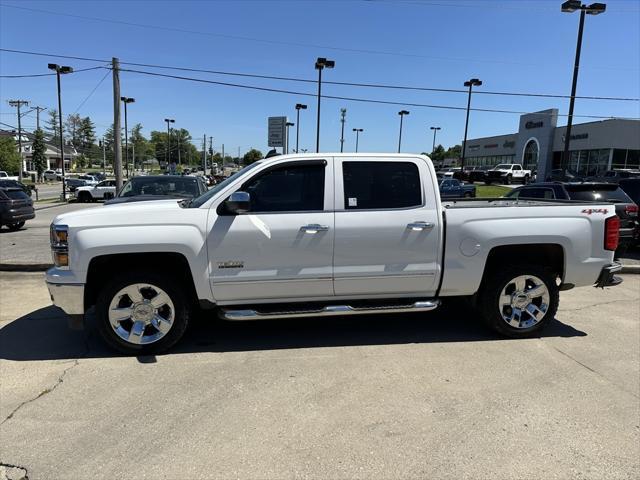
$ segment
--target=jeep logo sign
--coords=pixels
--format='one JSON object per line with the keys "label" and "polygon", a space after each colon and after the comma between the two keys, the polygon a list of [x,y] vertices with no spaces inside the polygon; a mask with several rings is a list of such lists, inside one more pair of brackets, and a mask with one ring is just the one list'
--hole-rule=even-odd
{"label": "jeep logo sign", "polygon": [[543,121],[539,121],[535,122],[531,121],[527,121],[524,128],[529,129],[539,128],[543,126]]}

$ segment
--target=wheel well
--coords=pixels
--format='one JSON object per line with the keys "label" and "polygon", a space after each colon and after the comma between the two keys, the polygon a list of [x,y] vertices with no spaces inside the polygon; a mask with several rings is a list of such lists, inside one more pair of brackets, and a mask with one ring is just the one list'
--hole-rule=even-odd
{"label": "wheel well", "polygon": [[558,277],[563,278],[564,274],[564,252],[562,246],[555,244],[523,244],[519,245],[510,245],[494,247],[489,253],[485,267],[483,278],[489,273],[505,265],[524,264],[530,264],[543,265],[551,269]]}
{"label": "wheel well", "polygon": [[106,255],[93,258],[89,265],[84,297],[85,311],[96,303],[98,295],[102,289],[115,275],[120,274],[124,271],[141,270],[145,269],[163,273],[169,273],[176,283],[184,285],[186,289],[186,294],[192,302],[197,303],[197,296],[190,267],[184,255],[172,252],[155,252],[153,253],[139,253]]}

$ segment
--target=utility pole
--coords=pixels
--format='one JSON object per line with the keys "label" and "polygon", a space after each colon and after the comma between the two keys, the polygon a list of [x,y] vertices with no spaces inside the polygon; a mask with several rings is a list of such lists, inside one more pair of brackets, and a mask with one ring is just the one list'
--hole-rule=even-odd
{"label": "utility pole", "polygon": [[40,112],[43,111],[47,110],[47,108],[38,106],[34,107],[35,111],[36,109],[37,128],[39,131],[40,127]]}
{"label": "utility pole", "polygon": [[344,136],[345,120],[347,109],[345,108],[341,108],[341,133],[340,146],[340,150],[341,154],[343,152],[344,140]]}
{"label": "utility pole", "polygon": [[18,176],[21,183],[23,179],[23,159],[21,127],[21,106],[23,105],[27,106],[29,101],[21,100],[9,100],[9,105],[17,108],[18,130],[18,141],[20,161]]}
{"label": "utility pole", "polygon": [[222,163],[224,166],[225,152],[225,148],[223,143],[222,145]]}
{"label": "utility pole", "polygon": [[[212,136],[209,136],[209,153],[211,157],[211,167],[213,170],[213,157]],[[207,165],[206,164],[206,160],[205,161],[205,174]],[[205,160],[206,158],[206,156],[205,155]]]}
{"label": "utility pole", "polygon": [[103,175],[107,176],[106,175],[106,145],[105,140],[103,135],[102,139],[103,155]]}
{"label": "utility pole", "polygon": [[116,181],[116,190],[122,189],[123,181],[122,156],[121,143],[121,135],[120,98],[119,59],[113,56],[112,61],[113,91],[114,113],[113,131],[114,137],[114,143],[113,147],[114,151],[114,170]]}
{"label": "utility pole", "polygon": [[241,148],[239,145],[238,150],[238,165],[240,165],[240,154]]}

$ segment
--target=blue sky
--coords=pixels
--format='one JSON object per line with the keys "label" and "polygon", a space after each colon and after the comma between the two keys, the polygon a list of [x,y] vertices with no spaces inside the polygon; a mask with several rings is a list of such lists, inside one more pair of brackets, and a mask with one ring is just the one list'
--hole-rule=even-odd
{"label": "blue sky", "polygon": [[[478,77],[485,83],[477,90],[561,94],[569,94],[579,15],[560,13],[560,1],[409,0],[277,1],[19,1],[0,0],[0,48],[110,60],[115,55],[122,61],[312,79],[318,78],[313,66],[318,55],[336,60],[335,70],[325,70],[325,80],[459,89],[467,78]],[[142,122],[145,134],[165,128],[163,120],[168,115],[198,139],[205,133],[213,136],[216,151],[223,142],[228,153],[253,147],[267,151],[267,116],[287,115],[295,122],[295,103],[308,103],[309,109],[302,112],[300,147],[314,150],[316,113],[314,97],[255,91],[123,72],[121,76],[122,94],[137,98],[129,110],[129,125]],[[578,95],[640,97],[640,2],[633,0],[607,0],[607,13],[586,19]],[[404,107],[325,99],[322,104],[321,151],[339,151],[340,107],[347,108],[345,151],[354,149],[353,127],[362,128],[360,151],[396,151],[399,122],[397,112]],[[96,69],[63,77],[63,113],[72,113],[86,100],[77,113],[91,116],[101,134],[112,121],[112,84],[106,70]],[[404,121],[403,152],[431,151],[431,125],[442,126],[437,142],[447,146],[460,143],[464,129],[464,111],[406,107],[411,113]],[[45,107],[56,106],[55,80],[52,76],[20,79],[0,79],[0,121],[15,125],[15,111],[6,104],[9,98],[20,98]],[[324,84],[323,94],[460,107],[466,106],[465,94],[375,89]],[[45,74],[50,61],[82,69],[103,63],[0,52],[0,75]],[[533,111],[556,107],[564,114],[569,108],[567,99],[477,95],[473,97],[472,107],[521,111]],[[469,138],[513,132],[517,127],[518,115],[471,111]],[[315,94],[315,84],[233,77],[136,67],[143,70]],[[640,117],[639,102],[577,100],[575,114]],[[139,26],[12,8],[12,6],[135,24]],[[35,127],[35,113],[24,118],[26,128]],[[574,123],[590,121],[577,117]]]}

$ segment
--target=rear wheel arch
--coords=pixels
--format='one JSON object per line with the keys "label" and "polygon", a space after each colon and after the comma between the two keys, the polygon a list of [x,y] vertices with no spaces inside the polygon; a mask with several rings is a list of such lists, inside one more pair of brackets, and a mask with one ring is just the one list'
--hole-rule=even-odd
{"label": "rear wheel arch", "polygon": [[502,267],[509,265],[542,265],[554,274],[561,279],[564,278],[565,268],[565,260],[566,256],[562,245],[551,243],[541,243],[537,244],[521,244],[497,246],[492,248],[488,254],[483,273],[482,280],[484,282],[488,275]]}

